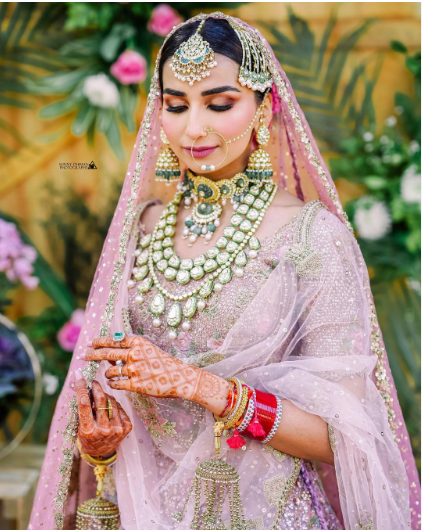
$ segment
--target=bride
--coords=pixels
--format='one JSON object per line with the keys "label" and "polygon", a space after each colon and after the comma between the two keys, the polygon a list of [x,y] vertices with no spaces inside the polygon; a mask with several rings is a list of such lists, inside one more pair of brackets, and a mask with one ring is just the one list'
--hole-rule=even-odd
{"label": "bride", "polygon": [[[47,451],[33,507],[30,528],[114,529],[120,521],[121,529],[415,529],[420,526],[419,480],[376,315],[366,266],[333,183],[288,80],[266,39],[255,29],[236,18],[217,12],[196,16],[172,29],[159,52],[143,119],[116,211],[102,252],[87,305],[85,321],[53,419]],[[93,465],[98,482],[97,497],[87,501],[95,492]]]}

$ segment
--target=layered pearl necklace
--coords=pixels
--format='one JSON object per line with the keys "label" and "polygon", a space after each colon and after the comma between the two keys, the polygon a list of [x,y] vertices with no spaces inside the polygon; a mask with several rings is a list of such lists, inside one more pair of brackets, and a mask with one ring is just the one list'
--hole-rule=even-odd
{"label": "layered pearl necklace", "polygon": [[[254,235],[274,197],[278,188],[275,183],[255,184],[248,183],[245,178],[246,184],[237,201],[236,211],[231,217],[231,223],[223,229],[223,234],[206,253],[198,255],[195,259],[188,258],[182,259],[175,253],[173,239],[179,206],[184,196],[184,191],[178,189],[173,199],[163,211],[153,232],[141,238],[138,247],[135,251],[136,261],[128,287],[133,288],[138,281],[136,301],[141,306],[144,302],[144,294],[155,286],[159,292],[153,297],[150,307],[154,326],[159,327],[163,324],[170,328],[169,337],[174,340],[177,336],[177,328],[182,325],[183,330],[190,330],[190,321],[198,310],[203,310],[206,305],[206,299],[214,290],[218,292],[232,279],[233,272],[239,277],[243,275],[243,269],[249,258],[256,258],[260,245],[259,239]],[[166,280],[176,282],[178,287],[188,284],[191,279],[198,281],[203,278],[200,283],[182,293],[174,294],[162,285],[157,272],[162,273]],[[159,319],[169,305],[166,320]],[[244,247],[249,246],[249,253],[245,254]]]}

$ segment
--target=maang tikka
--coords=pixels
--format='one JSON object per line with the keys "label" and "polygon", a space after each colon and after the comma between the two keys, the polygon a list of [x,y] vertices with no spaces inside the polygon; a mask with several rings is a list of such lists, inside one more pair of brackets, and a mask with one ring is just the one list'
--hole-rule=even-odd
{"label": "maang tikka", "polygon": [[214,53],[208,42],[203,39],[200,32],[206,20],[203,20],[199,25],[196,31],[187,41],[183,42],[173,56],[170,66],[173,71],[175,76],[182,81],[187,81],[192,86],[195,81],[200,81],[204,78],[210,75],[210,69],[217,65],[217,61],[215,60]]}
{"label": "maang tikka", "polygon": [[[187,41],[183,42],[174,54],[170,66],[173,71],[176,78],[188,83],[192,86],[195,81],[200,81],[210,75],[210,69],[216,67],[215,53],[207,41],[202,38],[200,32],[207,19],[204,19],[199,25],[196,31]],[[229,22],[230,25],[237,35],[241,43],[243,55],[242,59],[242,63],[239,69],[238,78],[240,85],[263,92],[272,87],[273,81],[272,76],[268,68],[268,63],[262,51],[257,47],[248,31],[239,25]]]}

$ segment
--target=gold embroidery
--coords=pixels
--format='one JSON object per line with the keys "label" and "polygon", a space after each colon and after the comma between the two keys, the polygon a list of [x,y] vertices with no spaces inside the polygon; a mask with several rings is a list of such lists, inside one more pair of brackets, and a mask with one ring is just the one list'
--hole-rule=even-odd
{"label": "gold embroidery", "polygon": [[264,451],[271,453],[277,461],[281,462],[280,463],[284,461],[287,456],[288,455],[276,449],[270,445],[269,444],[265,444],[264,449]]}
{"label": "gold embroidery", "polygon": [[191,356],[187,362],[192,365],[202,368],[214,363],[216,363],[224,359],[226,355],[215,352],[204,352],[206,353],[201,353]]}
{"label": "gold embroidery", "polygon": [[95,378],[96,373],[99,367],[99,363],[92,361],[87,364],[81,371],[83,376],[86,381],[88,389],[92,387],[92,382]]}
{"label": "gold embroidery", "polygon": [[129,308],[125,307],[123,307],[121,311],[122,311],[122,317],[123,321],[124,329],[125,332],[130,335],[133,334],[132,328],[130,322],[130,317]]}
{"label": "gold embroidery", "polygon": [[330,446],[333,452],[335,452],[337,443],[333,426],[329,424],[328,423],[328,428],[329,440]]}
{"label": "gold embroidery", "polygon": [[128,397],[151,436],[156,439],[161,440],[163,436],[175,437],[176,433],[175,429],[176,423],[163,418],[159,416],[157,404],[153,400],[151,397],[144,396],[134,392],[127,392],[126,395]]}
{"label": "gold embroidery", "polygon": [[68,421],[63,432],[63,443],[61,449],[63,455],[63,459],[60,464],[58,470],[62,478],[57,485],[57,493],[54,499],[55,508],[53,513],[55,524],[55,529],[62,530],[64,522],[64,509],[68,491],[70,479],[73,460],[73,450],[76,441],[78,426],[78,417],[76,396],[69,401],[69,410],[67,418]]}
{"label": "gold embroidery", "polygon": [[[256,518],[246,519],[245,522],[245,529],[250,530],[260,530],[264,529],[264,525],[263,518],[261,517],[254,517]],[[233,523],[229,520],[227,520],[222,523],[225,525],[224,529],[231,529],[231,524]]]}
{"label": "gold embroidery", "polygon": [[384,401],[387,410],[390,429],[394,436],[395,441],[398,445],[400,443],[400,439],[396,434],[397,425],[394,421],[395,417],[395,413],[392,406],[393,400],[391,396],[391,386],[389,383],[384,365],[384,357],[387,358],[386,352],[381,342],[381,332],[368,280],[365,280],[365,284],[364,289],[368,291],[367,295],[371,322],[371,349],[373,353],[377,355],[377,361],[375,369],[376,384]]}
{"label": "gold embroidery", "polygon": [[269,529],[278,529],[278,523],[284,512],[286,503],[291,490],[295,485],[299,475],[301,467],[301,459],[297,457],[292,456],[293,466],[290,476],[287,478],[282,474],[272,477],[264,482],[264,492],[267,499],[270,504],[276,507],[276,515],[273,524]]}
{"label": "gold embroidery", "polygon": [[363,515],[361,515],[358,521],[359,527],[359,529],[366,530],[372,530],[373,528],[373,520],[369,513],[365,511]]}
{"label": "gold embroidery", "polygon": [[297,275],[303,277],[311,277],[320,274],[322,266],[322,259],[319,252],[310,246],[311,236],[311,230],[312,222],[319,210],[326,206],[319,200],[313,200],[306,204],[301,211],[297,226],[295,230],[294,243],[283,256],[283,260],[292,262],[295,266]]}
{"label": "gold embroidery", "polygon": [[286,483],[287,479],[284,474],[279,474],[281,475],[274,476],[264,482],[264,493],[267,500],[269,504],[273,506],[277,506],[280,498],[280,494],[285,488]]}

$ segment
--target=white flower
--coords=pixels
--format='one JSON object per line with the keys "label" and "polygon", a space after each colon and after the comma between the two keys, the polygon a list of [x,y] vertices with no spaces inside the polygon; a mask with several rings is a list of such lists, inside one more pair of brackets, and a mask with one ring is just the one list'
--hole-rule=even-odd
{"label": "white flower", "polygon": [[416,141],[411,141],[410,145],[409,146],[408,152],[411,154],[412,154],[418,151],[420,147],[418,142]]}
{"label": "white flower", "polygon": [[364,196],[357,201],[357,209],[354,216],[354,221],[360,237],[369,240],[376,240],[383,237],[390,231],[392,223],[389,211],[385,203],[381,201],[378,201],[368,196]]}
{"label": "white flower", "polygon": [[388,144],[389,142],[389,137],[386,135],[384,135],[380,137],[380,142],[383,144]]}
{"label": "white flower", "polygon": [[58,387],[59,381],[57,376],[47,373],[45,373],[42,378],[42,380],[45,392],[49,395],[53,395],[56,391]]}
{"label": "white flower", "polygon": [[363,139],[367,142],[368,142],[372,141],[374,137],[372,133],[368,131],[363,134]]}
{"label": "white flower", "polygon": [[83,87],[83,93],[93,105],[106,108],[115,108],[119,102],[119,92],[115,84],[103,73],[90,76],[85,79]]}
{"label": "white flower", "polygon": [[421,176],[418,172],[418,168],[415,163],[406,169],[402,177],[401,182],[401,196],[404,202],[409,203],[421,203]]}
{"label": "white flower", "polygon": [[408,277],[406,280],[411,289],[412,289],[420,295],[421,293],[421,284],[418,280]]}
{"label": "white flower", "polygon": [[397,153],[393,154],[391,159],[392,163],[397,165],[398,164],[402,161],[402,157],[401,154]]}
{"label": "white flower", "polygon": [[392,127],[392,126],[396,125],[397,121],[396,117],[395,116],[391,116],[386,119],[386,123],[387,125]]}
{"label": "white flower", "polygon": [[366,143],[364,147],[365,151],[370,152],[374,151],[373,150],[373,145],[369,143]]}

